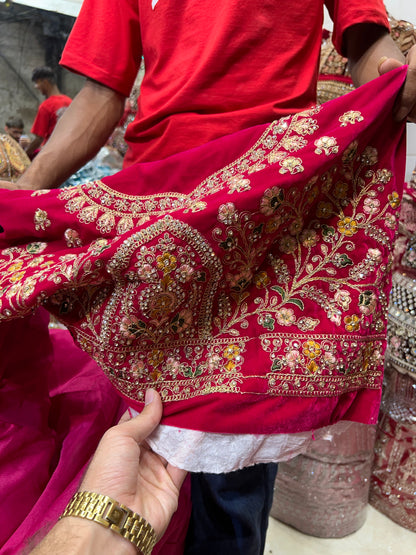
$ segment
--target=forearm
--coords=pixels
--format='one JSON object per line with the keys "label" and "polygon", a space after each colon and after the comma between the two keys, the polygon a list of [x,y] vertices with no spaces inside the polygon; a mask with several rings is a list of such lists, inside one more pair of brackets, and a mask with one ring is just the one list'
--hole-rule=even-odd
{"label": "forearm", "polygon": [[344,35],[344,50],[349,60],[349,67],[352,77],[355,86],[359,86],[376,78],[379,76],[378,67],[381,58],[385,57],[395,59],[404,64],[405,60],[400,50],[396,45],[386,29],[377,25],[371,24],[358,24],[347,29]]}
{"label": "forearm", "polygon": [[73,101],[57,124],[49,140],[36,157],[31,165],[17,183],[18,188],[31,189],[53,188],[58,186],[95,155],[104,144],[123,114],[124,102],[124,97],[118,93],[93,81],[87,81],[83,88]]}
{"label": "forearm", "polygon": [[36,136],[29,144],[27,148],[25,149],[28,156],[31,156],[34,152],[34,151],[40,147],[43,141],[43,138],[39,136]]}
{"label": "forearm", "polygon": [[137,550],[131,543],[108,528],[106,528],[97,523],[76,517],[65,517],[57,523],[51,531],[44,539],[31,553],[31,555],[66,555],[109,555],[115,554],[120,555],[137,555]]}

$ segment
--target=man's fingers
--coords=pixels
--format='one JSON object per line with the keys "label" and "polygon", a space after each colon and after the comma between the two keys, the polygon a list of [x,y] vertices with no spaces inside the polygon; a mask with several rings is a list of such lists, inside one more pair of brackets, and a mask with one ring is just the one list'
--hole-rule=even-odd
{"label": "man's fingers", "polygon": [[166,468],[166,469],[172,480],[172,481],[177,488],[179,491],[187,474],[187,471],[178,468],[170,464],[168,464]]}
{"label": "man's fingers", "polygon": [[132,417],[129,411],[130,410],[126,410],[120,419],[118,423],[119,424],[121,424],[130,420]]}
{"label": "man's fingers", "polygon": [[18,188],[14,183],[9,182],[1,180],[0,181],[0,189],[14,190]]}
{"label": "man's fingers", "polygon": [[408,72],[406,81],[405,85],[404,96],[403,102],[409,107],[409,111],[407,115],[409,121],[416,122],[416,45],[414,45],[409,51],[406,57],[406,61],[408,65]]}
{"label": "man's fingers", "polygon": [[[416,122],[416,49],[414,45],[409,52],[406,61],[408,65],[408,69],[405,83],[397,99],[394,115],[396,121],[401,121],[406,120]],[[394,69],[402,66],[401,62],[392,58],[383,57],[379,60],[378,67],[379,74],[382,75]]]}
{"label": "man's fingers", "polygon": [[388,72],[403,65],[401,62],[395,59],[391,58],[384,57],[379,60],[378,65],[378,70],[380,75],[383,75]]}
{"label": "man's fingers", "polygon": [[146,404],[142,412],[137,416],[121,424],[120,427],[124,434],[128,435],[134,438],[138,444],[148,437],[157,426],[161,419],[163,410],[160,395],[154,390],[149,389],[146,393],[146,397],[145,400]]}

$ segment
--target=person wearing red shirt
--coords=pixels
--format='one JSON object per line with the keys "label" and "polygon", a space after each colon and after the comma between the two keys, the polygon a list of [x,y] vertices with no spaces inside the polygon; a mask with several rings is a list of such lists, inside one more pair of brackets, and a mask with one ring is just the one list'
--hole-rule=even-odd
{"label": "person wearing red shirt", "polygon": [[[308,0],[297,2],[227,0],[215,6],[208,0],[185,0],[179,4],[164,0],[85,0],[63,55],[61,64],[88,77],[86,83],[56,127],[47,144],[17,185],[21,189],[55,188],[99,151],[122,116],[125,98],[129,93],[143,55],[146,68],[136,119],[128,128],[126,138],[129,146],[124,166],[143,161],[159,160],[253,125],[264,123],[288,114],[301,111],[315,103],[324,0]],[[186,553],[237,553],[251,555],[262,553],[276,469],[274,465],[258,465],[229,475],[194,475],[192,483],[194,512]],[[389,34],[385,9],[382,0],[326,0],[326,4],[334,21],[334,40],[338,50],[349,58],[354,82],[358,86],[405,62]],[[409,71],[396,111],[396,118],[416,120],[416,48],[408,54]]]}
{"label": "person wearing red shirt", "polygon": [[35,135],[35,137],[28,146],[26,151],[29,156],[33,156],[37,149],[44,145],[51,135],[55,127],[57,122],[71,102],[71,98],[61,93],[56,85],[54,73],[49,67],[40,67],[34,69],[32,76],[32,80],[36,89],[46,98],[40,105],[38,109],[37,114],[31,129],[31,133]]}

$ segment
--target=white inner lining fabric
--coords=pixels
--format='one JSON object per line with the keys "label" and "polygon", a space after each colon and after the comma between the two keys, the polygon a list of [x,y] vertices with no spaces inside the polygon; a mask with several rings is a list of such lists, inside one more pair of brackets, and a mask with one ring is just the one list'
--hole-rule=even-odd
{"label": "white inner lining fabric", "polygon": [[[318,439],[325,439],[330,440],[332,435],[342,432],[356,423],[341,421],[333,425],[324,427],[314,431],[289,434],[260,435],[254,434],[228,434],[203,432],[165,425],[161,425],[147,438],[147,442],[153,451],[162,456],[170,463],[189,472],[226,473],[246,467],[261,463],[278,462],[289,460],[306,451],[310,443]],[[136,411],[129,409],[132,416],[138,415]]]}

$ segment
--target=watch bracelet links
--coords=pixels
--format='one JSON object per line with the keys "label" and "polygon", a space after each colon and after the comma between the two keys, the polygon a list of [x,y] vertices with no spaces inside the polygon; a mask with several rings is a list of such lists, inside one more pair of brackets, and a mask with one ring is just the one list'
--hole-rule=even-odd
{"label": "watch bracelet links", "polygon": [[66,507],[59,519],[69,516],[74,516],[90,520],[109,528],[129,541],[144,555],[150,555],[153,548],[157,540],[155,531],[151,525],[142,517],[124,505],[107,496],[91,492],[82,491],[75,493]]}

